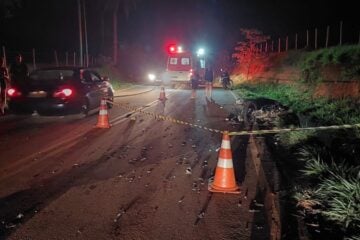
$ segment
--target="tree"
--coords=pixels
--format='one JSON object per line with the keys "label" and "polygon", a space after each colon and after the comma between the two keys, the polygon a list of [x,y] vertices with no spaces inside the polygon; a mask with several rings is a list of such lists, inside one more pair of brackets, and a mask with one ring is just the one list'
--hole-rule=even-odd
{"label": "tree", "polygon": [[118,57],[119,53],[118,48],[118,15],[120,10],[122,10],[126,17],[126,20],[129,16],[131,11],[136,9],[137,7],[137,3],[141,0],[107,0],[103,6],[101,22],[101,42],[103,43],[105,42],[104,37],[105,39],[105,19],[107,15],[108,12],[111,12],[112,20],[111,18],[112,24],[112,34],[113,32],[112,43],[113,48],[112,50],[113,60],[113,64],[116,65],[118,64]]}
{"label": "tree", "polygon": [[0,22],[1,21],[6,18],[11,18],[16,10],[21,8],[22,4],[22,0],[1,0],[0,3],[0,19],[1,17]]}
{"label": "tree", "polygon": [[271,37],[264,35],[261,31],[254,29],[240,29],[242,35],[245,40],[238,42],[235,48],[235,53],[232,54],[232,57],[236,59],[237,63],[240,64],[241,68],[246,71],[246,80],[248,80],[249,74],[253,74],[257,72],[264,67],[262,63],[261,65],[262,60],[268,56],[261,48],[262,44],[266,43],[266,41]]}

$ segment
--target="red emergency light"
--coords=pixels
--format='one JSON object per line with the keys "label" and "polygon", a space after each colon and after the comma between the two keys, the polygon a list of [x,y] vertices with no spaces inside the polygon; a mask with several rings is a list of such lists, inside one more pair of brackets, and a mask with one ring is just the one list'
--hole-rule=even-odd
{"label": "red emergency light", "polygon": [[170,45],[168,48],[168,52],[171,53],[175,53],[177,48],[176,45]]}

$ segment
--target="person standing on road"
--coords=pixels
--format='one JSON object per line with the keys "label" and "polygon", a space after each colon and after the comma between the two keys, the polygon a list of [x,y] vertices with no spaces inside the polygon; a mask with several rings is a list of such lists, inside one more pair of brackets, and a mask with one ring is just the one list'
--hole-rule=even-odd
{"label": "person standing on road", "polygon": [[209,65],[205,70],[204,79],[205,79],[206,89],[206,97],[212,99],[212,90],[213,86],[214,74],[212,69]]}
{"label": "person standing on road", "polygon": [[9,80],[8,73],[2,57],[0,57],[0,110],[3,115],[4,113],[4,112],[6,104],[6,90]]}
{"label": "person standing on road", "polygon": [[192,89],[191,99],[197,98],[196,97],[196,91],[198,87],[200,78],[200,76],[197,70],[198,69],[194,69],[193,73],[192,73],[190,81]]}
{"label": "person standing on road", "polygon": [[28,75],[28,69],[27,65],[23,62],[23,58],[21,54],[17,54],[15,60],[15,62],[11,64],[10,69],[10,76],[11,82],[15,84],[19,84],[23,83]]}

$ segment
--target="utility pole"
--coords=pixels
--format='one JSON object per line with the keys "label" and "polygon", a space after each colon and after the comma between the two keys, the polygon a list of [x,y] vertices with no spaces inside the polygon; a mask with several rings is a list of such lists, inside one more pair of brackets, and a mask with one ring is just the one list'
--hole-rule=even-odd
{"label": "utility pole", "polygon": [[89,62],[88,47],[87,29],[87,25],[86,12],[86,0],[83,0],[83,10],[84,26],[85,42],[85,66],[87,67],[89,66]]}
{"label": "utility pole", "polygon": [[7,62],[5,46],[2,46],[3,58],[3,66],[0,66],[0,67],[4,67],[7,68]]}
{"label": "utility pole", "polygon": [[78,4],[78,13],[79,29],[79,49],[80,47],[79,51],[80,55],[79,53],[79,62],[80,66],[83,66],[83,46],[82,37],[83,39],[82,34],[82,25],[81,8],[81,4],[80,0],[77,0]]}

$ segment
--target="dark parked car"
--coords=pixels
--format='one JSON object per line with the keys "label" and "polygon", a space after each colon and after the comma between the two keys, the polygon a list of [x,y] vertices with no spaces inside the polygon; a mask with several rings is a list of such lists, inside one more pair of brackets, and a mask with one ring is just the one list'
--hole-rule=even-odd
{"label": "dark parked car", "polygon": [[[15,113],[31,113],[36,111],[40,114],[53,114],[76,113],[81,113],[88,114],[89,111],[100,107],[101,98],[104,97],[112,101],[114,93],[112,86],[107,78],[103,78],[95,71],[90,69],[77,67],[58,67],[56,68],[46,68],[33,71],[24,82],[19,83],[15,83],[8,89],[7,93],[9,101],[9,110]],[[108,103],[108,108],[112,107],[112,104]]]}

